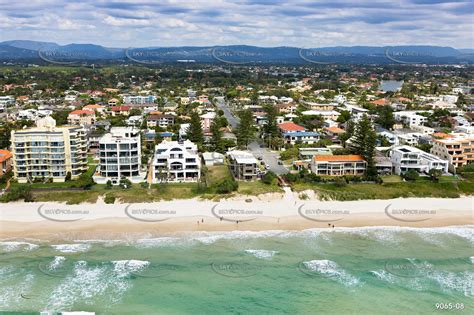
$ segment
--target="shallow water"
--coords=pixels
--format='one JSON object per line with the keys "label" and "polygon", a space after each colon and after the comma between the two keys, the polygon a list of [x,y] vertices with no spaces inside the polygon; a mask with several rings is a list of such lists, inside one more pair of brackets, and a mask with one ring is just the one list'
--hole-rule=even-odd
{"label": "shallow water", "polygon": [[334,230],[316,229],[297,232],[275,231],[257,232],[197,233],[185,236],[138,239],[131,241],[81,241],[53,244],[36,241],[4,240],[0,243],[0,309],[5,314],[33,314],[42,310],[59,311],[71,310],[94,311],[98,314],[223,314],[238,313],[281,314],[285,313],[302,314],[372,314],[376,313],[395,314],[430,314],[436,312],[436,303],[452,303],[456,313],[473,313],[472,300],[474,295],[473,246],[474,229],[470,226],[442,228],[338,228]]}

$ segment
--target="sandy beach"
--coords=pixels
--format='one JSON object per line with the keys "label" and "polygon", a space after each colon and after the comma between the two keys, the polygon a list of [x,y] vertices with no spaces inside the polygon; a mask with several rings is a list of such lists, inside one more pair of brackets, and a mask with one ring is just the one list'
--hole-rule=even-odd
{"label": "sandy beach", "polygon": [[337,201],[301,200],[285,195],[280,197],[262,198],[226,200],[220,202],[196,200],[178,200],[141,204],[107,204],[100,202],[92,204],[69,205],[58,203],[27,203],[19,202],[0,205],[0,238],[73,239],[119,239],[147,235],[164,235],[200,231],[253,231],[276,230],[300,230],[314,228],[360,227],[373,226],[435,227],[473,224],[474,200],[471,196],[454,199],[422,198],[411,198],[383,200]]}

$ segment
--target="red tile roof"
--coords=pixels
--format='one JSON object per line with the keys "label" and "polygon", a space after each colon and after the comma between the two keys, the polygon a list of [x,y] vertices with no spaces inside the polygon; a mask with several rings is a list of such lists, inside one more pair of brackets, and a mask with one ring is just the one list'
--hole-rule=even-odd
{"label": "red tile roof", "polygon": [[130,107],[128,106],[114,106],[110,109],[113,111],[126,111],[130,110]]}
{"label": "red tile roof", "polygon": [[281,129],[281,130],[285,132],[300,131],[305,131],[305,128],[292,122],[285,122],[287,123],[282,123],[277,126]]}
{"label": "red tile roof", "polygon": [[6,150],[0,150],[0,163],[5,161],[11,158],[12,157],[12,153],[10,151]]}
{"label": "red tile roof", "polygon": [[69,115],[93,115],[94,113],[93,111],[87,110],[75,110],[71,112],[70,111]]}

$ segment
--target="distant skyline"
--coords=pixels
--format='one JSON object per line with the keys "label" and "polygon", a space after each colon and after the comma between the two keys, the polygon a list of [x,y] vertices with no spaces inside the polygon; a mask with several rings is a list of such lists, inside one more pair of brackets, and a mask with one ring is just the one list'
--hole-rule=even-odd
{"label": "distant skyline", "polygon": [[279,0],[241,0],[147,1],[36,0],[20,0],[12,2],[0,0],[0,41],[21,39],[25,40],[52,41],[60,44],[81,43],[91,43],[111,47],[180,46],[201,46],[242,44],[260,46],[285,46],[308,47],[365,45],[372,46],[397,45],[435,45],[459,48],[474,48],[474,12],[472,0],[449,1],[431,0],[372,1],[362,0],[354,2],[343,0],[312,1],[300,0],[291,1]]}

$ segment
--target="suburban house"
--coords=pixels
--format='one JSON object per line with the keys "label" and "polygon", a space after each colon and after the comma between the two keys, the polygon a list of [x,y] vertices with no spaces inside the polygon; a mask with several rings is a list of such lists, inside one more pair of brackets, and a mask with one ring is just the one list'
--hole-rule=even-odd
{"label": "suburban house", "polygon": [[216,113],[214,112],[209,112],[202,115],[200,115],[201,122],[203,130],[206,131],[210,130],[211,125],[216,116]]}
{"label": "suburban house", "polygon": [[292,122],[285,122],[278,125],[279,128],[286,143],[294,144],[299,143],[310,144],[314,144],[320,140],[320,134],[317,132],[306,131],[305,128]]}
{"label": "suburban house", "polygon": [[312,158],[311,164],[311,170],[314,174],[322,176],[361,176],[365,174],[367,163],[362,156],[358,155],[317,155]]}
{"label": "suburban house", "polygon": [[128,95],[124,95],[123,98],[123,104],[145,104],[154,103],[156,99],[156,96],[151,96],[153,95],[148,96],[144,96]]}
{"label": "suburban house", "polygon": [[458,167],[467,165],[474,162],[474,135],[465,135],[451,138],[441,139],[437,139],[433,140],[433,145],[430,152],[435,155],[449,162],[449,167],[450,171],[454,172]]}
{"label": "suburban house", "polygon": [[0,150],[0,177],[9,172],[12,168],[12,156],[13,156],[11,152],[7,150]]}
{"label": "suburban house", "polygon": [[201,162],[198,153],[197,145],[188,140],[184,141],[167,141],[165,140],[156,146],[154,158],[152,164],[152,180],[154,183],[167,182],[195,182],[199,180],[201,173]]}
{"label": "suburban house", "polygon": [[240,180],[254,180],[258,179],[259,175],[259,163],[257,159],[250,152],[234,150],[235,151],[229,151],[227,154],[229,162],[229,167],[235,179]]}
{"label": "suburban house", "polygon": [[439,169],[446,173],[448,172],[448,161],[440,158],[434,155],[413,147],[404,145],[397,147],[393,148],[390,153],[391,161],[394,167],[394,171],[398,176],[410,170],[414,170],[420,173],[428,173],[432,169]]}
{"label": "suburban house", "polygon": [[424,125],[427,121],[427,117],[422,116],[418,114],[414,111],[400,111],[398,112],[394,112],[394,118],[398,121],[403,123],[411,128],[417,126]]}
{"label": "suburban house", "polygon": [[128,106],[114,106],[111,108],[111,112],[112,116],[120,115],[127,116],[130,114],[130,107]]}
{"label": "suburban house", "polygon": [[68,124],[73,125],[82,125],[89,126],[94,124],[96,120],[95,112],[91,110],[74,110],[68,114]]}
{"label": "suburban house", "polygon": [[152,114],[154,115],[149,115],[147,118],[147,127],[149,128],[153,128],[158,126],[162,128],[166,128],[174,124],[175,122],[175,116],[168,114]]}

